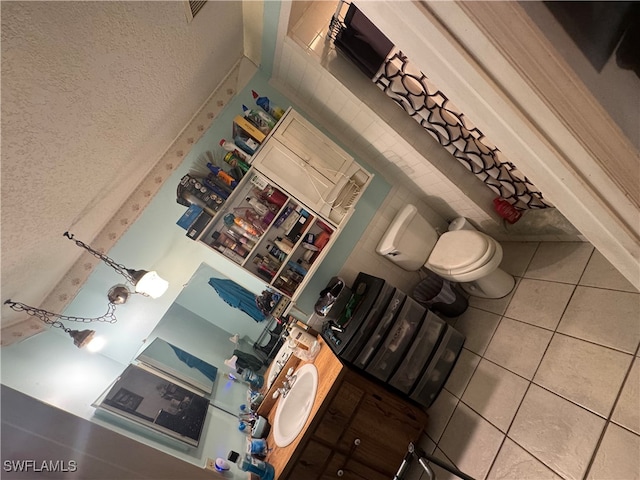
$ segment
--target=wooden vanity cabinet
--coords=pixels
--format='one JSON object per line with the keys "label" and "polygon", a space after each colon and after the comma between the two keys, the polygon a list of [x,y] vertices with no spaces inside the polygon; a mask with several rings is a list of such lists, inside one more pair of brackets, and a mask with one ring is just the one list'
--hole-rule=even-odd
{"label": "wooden vanity cabinet", "polygon": [[292,480],[335,479],[388,480],[395,475],[407,451],[408,443],[417,441],[426,425],[427,415],[423,410],[392,394],[377,384],[348,369],[325,408],[314,420],[306,442],[300,449],[300,454],[293,458],[282,478]]}

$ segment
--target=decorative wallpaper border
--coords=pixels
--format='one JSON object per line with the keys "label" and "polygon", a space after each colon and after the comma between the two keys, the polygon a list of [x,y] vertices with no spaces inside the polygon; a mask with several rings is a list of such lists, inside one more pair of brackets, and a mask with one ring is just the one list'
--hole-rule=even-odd
{"label": "decorative wallpaper border", "polygon": [[[99,234],[91,242],[92,247],[101,252],[108,252],[128,229],[138,218],[173,172],[182,162],[193,146],[197,142],[226,105],[237,94],[242,60],[240,60],[211,95],[144,179],[136,188]],[[39,307],[53,312],[63,312],[77,294],[96,266],[100,261],[86,251],[74,264]],[[30,337],[49,328],[38,319],[28,316],[25,320],[3,328],[1,332],[0,346],[7,346]]]}

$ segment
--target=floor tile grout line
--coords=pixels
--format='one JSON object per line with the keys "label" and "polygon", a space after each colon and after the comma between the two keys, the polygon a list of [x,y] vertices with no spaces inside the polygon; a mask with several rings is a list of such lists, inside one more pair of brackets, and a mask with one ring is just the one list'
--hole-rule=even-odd
{"label": "floor tile grout line", "polygon": [[[516,280],[513,290],[509,294],[511,296],[505,306],[502,314],[497,314],[494,312],[488,312],[500,316],[499,320],[494,330],[483,351],[479,356],[476,352],[472,352],[480,357],[480,361],[476,365],[465,386],[450,418],[440,438],[441,439],[458,407],[462,403],[473,411],[495,428],[501,433],[503,432],[477,412],[466,403],[462,399],[470,384],[473,377],[477,371],[481,361],[485,358],[484,356],[491,343],[505,316],[505,314],[514,298],[517,289],[523,277],[513,276]],[[490,465],[484,478],[486,478],[490,473],[500,452],[504,445],[508,433],[504,433],[503,437],[496,454],[492,460]],[[540,246],[540,242],[538,242],[535,249],[523,271],[523,276],[531,264],[534,257]],[[517,408],[516,413],[519,409],[521,404],[524,400],[524,395]],[[508,432],[515,418],[515,414],[507,430]],[[525,395],[529,388],[531,381],[529,381]],[[439,448],[439,441],[435,447]],[[441,451],[446,455],[443,449],[440,448]]]}
{"label": "floor tile grout line", "polygon": [[[542,386],[537,384],[531,380],[527,389],[513,418],[505,436],[518,445],[526,452],[537,460],[547,468],[558,475],[564,478],[562,474],[554,469],[543,460],[537,456],[510,436],[511,429],[522,405],[532,385],[534,385],[561,399],[573,404],[589,413],[593,414],[604,420],[603,416],[598,415],[591,411],[573,402]],[[591,460],[597,451],[598,443],[590,460]],[[606,421],[602,431],[606,429],[607,424]]]}
{"label": "floor tile grout line", "polygon": [[[607,418],[605,420],[605,425],[601,433],[593,453],[588,464],[587,469],[583,478],[586,479],[594,463],[605,435],[611,424],[619,425],[611,419],[615,411],[627,381],[630,377],[631,371],[636,360],[634,355],[623,380],[623,381],[611,408]],[[620,426],[626,430],[630,429]],[[636,347],[636,352],[639,350]]]}
{"label": "floor tile grout line", "polygon": [[[637,355],[637,349],[632,352],[626,351],[616,347],[599,343],[596,341],[583,338],[570,334],[560,331],[554,330],[522,320],[504,315],[504,317],[510,320],[523,324],[541,329],[551,333],[556,333],[568,337],[586,342],[594,345],[603,347],[617,352],[635,356]],[[472,352],[478,354],[476,352]]]}
{"label": "floor tile grout line", "polygon": [[[547,352],[555,334],[555,329],[552,334],[548,341],[544,351],[540,358],[536,367],[531,377],[531,379],[527,379],[529,383],[526,389],[522,398],[519,403],[508,427],[499,450],[492,462],[489,473],[493,467],[503,445],[507,437],[511,438],[509,434],[522,405],[530,389],[536,374],[538,371]],[[573,290],[571,295],[567,302],[558,322],[555,327],[557,330],[557,327],[560,323],[573,296],[576,290],[577,286],[573,285]],[[525,275],[529,268],[533,259],[539,250],[540,244],[539,244],[526,269],[523,275]],[[508,310],[508,308],[512,301],[515,295],[515,291],[514,294],[510,300],[505,310],[505,315]],[[496,332],[504,318],[511,318],[503,315],[500,320],[499,324],[496,328]],[[526,449],[524,449],[527,453],[537,458],[533,453]],[[548,468],[552,468],[544,462],[538,459],[544,465]],[[494,333],[488,345],[490,345],[491,341],[495,334],[495,330]],[[489,346],[487,348],[481,357],[484,359],[484,355]],[[488,361],[492,360],[487,359]],[[552,469],[552,471],[556,471]],[[586,264],[585,267],[586,270]]]}
{"label": "floor tile grout line", "polygon": [[[491,464],[489,469],[489,473],[491,472],[507,438],[513,441],[509,436],[509,432],[514,422],[518,412],[531,386],[532,381],[529,381],[529,384],[526,389],[522,398],[519,403],[506,431],[499,449]],[[524,448],[522,449],[531,455],[534,455],[526,449]],[[540,462],[549,468],[544,462]]]}
{"label": "floor tile grout line", "polygon": [[[513,299],[516,289],[520,285],[516,284],[512,296],[509,300],[487,344],[487,348],[483,350],[482,355],[470,350],[469,351],[481,359],[480,360],[469,377],[469,379],[459,397],[451,392],[448,392],[457,399],[456,405],[439,439],[441,440],[453,417],[461,402],[481,418],[486,421],[500,432],[505,434],[489,468],[487,475],[491,472],[498,456],[503,447],[507,437],[516,443],[509,435],[510,431],[523,403],[533,384],[564,400],[577,406],[580,408],[605,420],[605,424],[601,433],[601,437],[593,453],[585,476],[587,475],[593,460],[597,454],[601,439],[610,423],[614,423],[610,419],[614,412],[620,396],[635,360],[635,356],[632,353],[632,359],[613,406],[612,406],[608,417],[606,418],[547,388],[534,382],[533,380],[538,372],[544,358],[548,351],[554,336],[557,334],[583,341],[615,351],[629,355],[629,352],[624,352],[615,348],[595,342],[568,335],[558,331],[558,328],[576,291],[580,281],[583,277],[587,267],[593,256],[595,248],[591,253],[576,283],[569,283],[574,286],[571,294],[561,314],[558,322],[553,330],[527,323],[521,320],[511,318],[506,315],[509,306]],[[488,419],[474,409],[462,399],[478,369],[480,363],[484,358],[491,363],[508,371],[527,381],[528,384],[523,396],[505,433]],[[500,325],[505,317],[515,321],[543,329],[552,333],[538,364],[533,374],[531,379],[526,378],[519,374],[485,357],[486,352]],[[544,462],[539,459],[525,448],[518,444],[520,447],[539,461],[548,469],[556,473],[555,471]],[[539,243],[526,268],[522,278],[526,278],[526,272],[530,266],[532,261],[539,249]],[[604,290],[622,291],[621,290],[602,288],[604,287],[583,286],[586,288],[594,288]],[[495,312],[474,306],[474,308],[498,315]],[[541,281],[556,283],[565,283],[551,280],[543,280]],[[446,454],[440,447],[438,440],[436,447]],[[640,348],[640,343],[636,348],[636,354]]]}
{"label": "floor tile grout line", "polygon": [[630,433],[638,437],[640,437],[640,433],[639,433],[620,423],[612,419],[609,422],[623,429],[629,433]]}
{"label": "floor tile grout line", "polygon": [[[622,383],[615,401],[608,416],[596,412],[559,393],[554,391],[548,387],[536,382],[534,378],[529,379],[485,357],[481,357],[481,360],[485,360],[528,382],[529,384],[517,408],[506,434],[508,434],[512,424],[529,389],[532,384],[543,389],[568,402],[573,404],[590,413],[595,415],[604,420],[609,420],[614,410],[620,395],[631,370],[635,357],[633,357],[630,365],[627,370],[626,375]],[[470,405],[461,397],[458,398],[456,395],[449,391],[453,396],[457,398],[468,407],[500,431],[502,430]],[[635,433],[630,428],[619,425],[632,433]],[[468,386],[471,381],[471,379],[465,388],[465,393]],[[616,421],[610,420],[617,425]],[[478,367],[477,365],[474,374]]]}
{"label": "floor tile grout line", "polygon": [[576,285],[580,285],[580,282],[583,278],[587,270],[587,268],[589,264],[593,257],[596,250],[597,249],[593,248],[589,257],[582,272],[579,277],[577,282]]}
{"label": "floor tile grout line", "polygon": [[577,340],[582,341],[589,344],[607,349],[619,353],[625,354],[633,357],[636,355],[632,352],[622,350],[618,348],[607,345],[591,340],[586,339],[558,331],[553,333],[559,335]]}
{"label": "floor tile grout line", "polygon": [[511,437],[510,438],[507,434],[506,436],[507,438],[521,448],[539,462],[547,469],[549,470],[563,479],[567,478],[563,476],[563,474],[555,470],[548,465],[534,454],[528,450],[521,444]]}
{"label": "floor tile grout line", "polygon": [[[441,440],[453,416],[461,403],[462,403],[469,408],[474,412],[479,415],[479,417],[486,421],[495,428],[501,433],[503,433],[503,437],[499,447],[490,465],[484,478],[488,476],[504,444],[507,434],[503,432],[487,419],[477,412],[470,406],[465,402],[463,402],[462,398],[467,390],[471,381],[471,380],[477,371],[481,361],[485,358],[484,355],[495,335],[495,334],[499,327],[504,317],[504,314],[499,315],[494,312],[488,312],[500,316],[499,320],[482,354],[477,356],[480,356],[480,361],[476,365],[473,370],[472,374],[469,376],[469,380],[466,384],[461,394],[460,398],[453,394],[452,395],[459,400],[458,401],[448,422],[444,429],[440,439]],[[516,279],[516,284],[514,285],[514,289],[511,293],[511,297],[505,306],[505,313],[509,305],[513,299],[513,295],[518,286],[518,279],[514,276]],[[436,445],[436,448],[439,448],[439,441]],[[446,456],[446,452],[440,448],[440,449]],[[539,249],[539,243],[535,250]],[[524,399],[524,395],[521,402],[521,404]],[[530,258],[529,265],[530,264],[531,260]],[[519,409],[520,404],[517,408]],[[474,351],[473,353],[477,355]],[[513,422],[513,418],[512,420],[511,424]]]}

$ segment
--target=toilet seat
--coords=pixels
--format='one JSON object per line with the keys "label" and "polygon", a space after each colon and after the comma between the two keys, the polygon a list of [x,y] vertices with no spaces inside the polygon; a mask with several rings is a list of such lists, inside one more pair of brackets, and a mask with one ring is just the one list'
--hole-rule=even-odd
{"label": "toilet seat", "polygon": [[478,231],[460,230],[444,233],[438,240],[427,260],[426,267],[438,274],[447,276],[467,274],[482,267],[491,261],[496,251],[496,242],[490,237]]}

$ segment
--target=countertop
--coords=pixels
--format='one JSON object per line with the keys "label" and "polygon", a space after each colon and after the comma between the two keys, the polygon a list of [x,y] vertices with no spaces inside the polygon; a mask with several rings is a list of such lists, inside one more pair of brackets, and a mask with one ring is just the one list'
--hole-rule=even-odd
{"label": "countertop", "polygon": [[[267,443],[271,450],[265,460],[274,466],[276,479],[280,478],[304,437],[315,417],[319,412],[334,386],[345,372],[345,368],[322,338],[318,335],[318,341],[322,347],[313,362],[302,361],[293,356],[282,370],[281,374],[265,396],[265,400],[258,410],[259,414],[265,416],[272,425],[275,416],[277,401],[269,401],[272,391],[282,385],[282,379],[290,366],[299,367],[306,363],[313,363],[318,371],[318,384],[316,397],[309,416],[302,431],[292,443],[285,447],[277,447],[271,430],[267,438]],[[268,378],[268,371],[264,377]]]}

